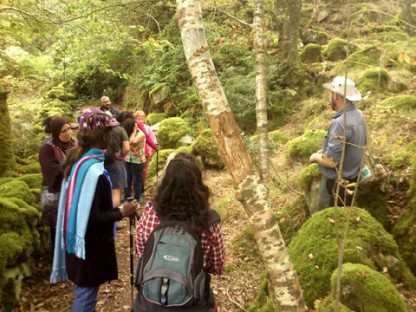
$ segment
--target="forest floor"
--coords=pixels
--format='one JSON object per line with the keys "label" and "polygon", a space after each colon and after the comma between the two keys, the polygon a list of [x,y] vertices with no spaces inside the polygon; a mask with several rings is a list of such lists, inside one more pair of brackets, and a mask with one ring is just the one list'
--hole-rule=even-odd
{"label": "forest floor", "polygon": [[[233,217],[223,221],[222,223],[227,253],[226,273],[222,276],[213,276],[212,285],[220,312],[237,311],[246,303],[252,301],[257,293],[259,282],[259,276],[262,271],[262,266],[258,259],[249,254],[241,255],[238,250],[233,249],[232,245],[239,232],[246,227],[247,223],[244,211],[240,205],[235,203],[229,208],[234,210]],[[73,295],[73,284],[69,282],[61,283],[53,285],[49,283],[49,277],[51,266],[51,259],[39,258],[34,265],[34,275],[23,282],[22,304],[18,311],[63,312],[71,310]],[[119,279],[103,285],[100,288],[97,306],[97,311],[115,312],[130,311],[131,303],[130,268],[130,228],[128,219],[122,219],[123,228],[117,232],[116,245],[119,273]],[[218,199],[224,196],[233,197],[234,190],[231,178],[226,171],[206,170],[204,174],[204,180],[213,192],[213,208]],[[137,257],[134,257],[134,268],[137,264]]]}

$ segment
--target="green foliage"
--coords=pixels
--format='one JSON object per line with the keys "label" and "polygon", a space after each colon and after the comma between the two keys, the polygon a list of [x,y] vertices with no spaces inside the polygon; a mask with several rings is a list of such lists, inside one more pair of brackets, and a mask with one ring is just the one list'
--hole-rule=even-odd
{"label": "green foliage", "polygon": [[409,144],[408,145],[404,150],[402,150],[398,151],[394,150],[391,152],[391,156],[390,167],[393,171],[399,171],[402,169],[409,167],[412,163],[412,159],[416,152],[416,143],[414,142]]}
{"label": "green foliage", "polygon": [[299,178],[299,186],[304,190],[308,189],[313,181],[321,176],[318,166],[316,163],[312,163],[314,164],[310,164],[306,167],[302,168]]}
{"label": "green foliage", "polygon": [[[407,311],[405,303],[400,294],[390,280],[381,273],[376,271],[365,265],[349,263],[345,263],[342,267],[341,281],[342,289],[340,302],[349,309],[345,311],[391,312],[392,311],[403,312]],[[337,276],[338,274],[338,269],[332,274],[331,281],[331,293],[323,306],[319,306],[318,311],[328,311],[326,308],[334,302]]]}
{"label": "green foliage", "polygon": [[15,160],[15,156],[13,150],[13,140],[10,134],[11,123],[9,113],[7,102],[7,90],[0,81],[0,133],[3,133],[0,137],[0,147],[1,145],[0,154],[0,177],[5,176],[9,176],[13,172],[16,165]]}
{"label": "green foliage", "polygon": [[320,149],[324,137],[326,132],[322,130],[318,130],[314,131],[312,130],[308,130],[300,136],[287,142],[286,147],[286,151],[287,155],[290,159],[298,161],[305,162],[309,159],[310,155]]}
{"label": "green foliage", "polygon": [[402,260],[398,247],[392,236],[365,210],[353,207],[347,210],[338,207],[338,217],[335,216],[334,208],[329,208],[313,214],[311,218],[303,225],[298,234],[294,236],[288,248],[289,254],[302,286],[304,297],[308,306],[312,307],[315,299],[325,297],[330,292],[329,280],[332,273],[337,267],[338,255],[338,247],[335,235],[335,227],[338,223],[341,236],[346,225],[347,211],[350,213],[348,233],[344,242],[344,262],[359,263],[364,264],[375,270],[382,271],[385,266],[389,269],[386,275],[396,283],[401,282],[411,287],[415,285],[414,278]]}
{"label": "green foliage", "polygon": [[416,110],[416,96],[406,95],[396,95],[398,96],[393,96],[386,99],[380,103],[380,105],[386,108],[397,110],[400,112],[405,113],[409,111],[413,111]]}
{"label": "green foliage", "polygon": [[156,134],[157,140],[159,144],[163,149],[172,148],[176,148],[182,145],[179,140],[186,135],[191,135],[192,131],[187,121],[179,117],[174,117],[165,119],[160,122],[160,127]]}
{"label": "green foliage", "polygon": [[234,252],[237,253],[240,260],[244,260],[248,253],[251,257],[259,259],[260,255],[255,239],[254,234],[254,230],[252,226],[248,225],[234,238],[232,244]]}
{"label": "green foliage", "polygon": [[206,129],[200,133],[195,142],[193,148],[195,152],[203,157],[204,162],[207,166],[222,169],[224,166],[224,164],[219,153],[212,130],[210,129]]}

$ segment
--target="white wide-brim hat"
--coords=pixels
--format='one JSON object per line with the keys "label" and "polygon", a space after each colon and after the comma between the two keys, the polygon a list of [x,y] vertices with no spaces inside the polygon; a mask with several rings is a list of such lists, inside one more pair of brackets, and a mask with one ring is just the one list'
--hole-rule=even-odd
{"label": "white wide-brim hat", "polygon": [[333,79],[331,83],[327,83],[323,84],[323,87],[341,96],[346,98],[348,100],[353,102],[362,100],[361,99],[361,95],[359,91],[355,88],[355,84],[351,79],[343,77],[344,76],[338,76]]}

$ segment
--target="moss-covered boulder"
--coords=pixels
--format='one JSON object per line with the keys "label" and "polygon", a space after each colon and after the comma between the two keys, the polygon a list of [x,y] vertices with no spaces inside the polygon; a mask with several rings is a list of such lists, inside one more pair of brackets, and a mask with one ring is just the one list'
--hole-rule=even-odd
{"label": "moss-covered boulder", "polygon": [[339,249],[336,238],[336,226],[338,226],[341,237],[349,219],[348,230],[344,244],[344,262],[359,263],[364,264],[375,270],[382,272],[386,270],[386,275],[395,283],[403,283],[410,288],[415,286],[414,278],[406,264],[402,259],[397,244],[391,235],[364,209],[352,207],[347,209],[338,208],[338,213],[336,218],[334,208],[328,208],[313,214],[294,237],[288,247],[289,253],[295,269],[297,271],[307,305],[311,308],[315,300],[327,296],[330,291],[330,276],[337,267]]}
{"label": "moss-covered boulder", "polygon": [[34,174],[39,173],[41,172],[41,168],[39,163],[37,162],[32,162],[32,163],[20,166],[17,167],[16,170],[18,173],[25,174]]}
{"label": "moss-covered boulder", "polygon": [[317,164],[313,163],[302,169],[299,178],[299,185],[305,193],[306,201],[310,214],[317,212],[319,208],[319,197],[320,199],[319,193],[321,178],[321,174]]}
{"label": "moss-covered boulder", "polygon": [[287,142],[286,147],[286,152],[288,157],[292,160],[303,162],[307,162],[311,154],[319,150],[322,146],[322,142],[326,133],[325,131],[321,130],[308,130],[300,136],[294,139]]}
{"label": "moss-covered boulder", "polygon": [[17,178],[18,181],[22,181],[26,183],[31,189],[40,189],[42,186],[42,174],[38,173],[35,173],[31,174],[26,174],[21,176]]}
{"label": "moss-covered boulder", "polygon": [[14,146],[13,138],[11,134],[11,122],[7,102],[7,98],[9,91],[0,81],[0,134],[0,147],[1,145],[0,154],[0,177],[5,176],[12,176],[16,164],[14,150],[13,148]]}
{"label": "moss-covered boulder", "polygon": [[276,144],[284,144],[288,141],[288,137],[287,136],[283,131],[279,130],[275,130],[268,132],[268,138]]}
{"label": "moss-covered boulder", "polygon": [[160,127],[156,134],[157,139],[160,146],[164,149],[178,148],[180,146],[185,144],[180,143],[180,139],[187,135],[192,135],[192,130],[187,121],[182,118],[178,117],[173,117],[171,118],[167,118],[160,122]]}
{"label": "moss-covered boulder", "polygon": [[380,103],[380,106],[387,109],[391,109],[400,112],[398,113],[404,116],[406,116],[413,115],[416,110],[416,96],[406,95],[396,95],[398,96],[393,96],[388,98],[384,100]]}
{"label": "moss-covered boulder", "polygon": [[4,183],[0,185],[0,198],[17,198],[22,200],[30,204],[35,204],[33,195],[31,194],[29,186],[24,181],[20,181],[16,179],[17,180],[11,180],[10,182]]}
{"label": "moss-covered boulder", "polygon": [[358,83],[358,87],[360,91],[364,94],[370,91],[381,91],[386,90],[391,79],[388,71],[383,68],[373,68],[375,69],[370,69],[364,72],[363,76],[359,79]]}
{"label": "moss-covered boulder", "polygon": [[299,196],[290,204],[279,209],[275,214],[277,220],[283,237],[286,243],[289,244],[295,234],[297,233],[309,216],[307,203],[305,197]]}
{"label": "moss-covered boulder", "polygon": [[211,129],[206,129],[200,133],[197,138],[195,144],[194,142],[193,148],[195,152],[203,157],[204,162],[207,166],[220,169],[224,168],[224,164],[218,150],[213,133]]}
{"label": "moss-covered boulder", "polygon": [[65,88],[64,83],[65,82],[63,82],[58,85],[53,87],[46,93],[47,97],[51,98],[55,98],[59,99],[63,101],[70,100],[72,100],[76,98],[76,95],[70,92]]}
{"label": "moss-covered boulder", "polygon": [[[350,311],[383,312],[407,312],[405,303],[400,294],[390,280],[381,273],[376,271],[365,265],[353,263],[346,263],[342,265],[341,284],[342,289],[340,299],[340,303]],[[318,308],[318,312],[332,311],[329,307],[333,305],[335,296],[337,275],[338,275],[338,269],[332,274],[331,281],[331,293],[326,299]]]}
{"label": "moss-covered boulder", "polygon": [[170,154],[175,152],[175,150],[173,149],[163,149],[165,150],[160,150],[156,153],[153,154],[151,160],[149,164],[148,175],[149,178],[153,177],[157,177],[156,176],[157,173],[159,175],[167,163],[168,157]]}
{"label": "moss-covered boulder", "polygon": [[149,124],[150,125],[154,125],[158,123],[167,118],[167,115],[164,113],[149,113],[147,116],[147,121]]}
{"label": "moss-covered boulder", "polygon": [[301,60],[305,63],[315,63],[320,62],[321,58],[321,50],[322,50],[321,46],[317,44],[309,43],[304,48],[301,52],[300,57]]}
{"label": "moss-covered boulder", "polygon": [[346,40],[338,38],[333,38],[335,39],[330,40],[325,50],[324,51],[324,55],[326,55],[327,59],[331,61],[335,61],[344,60],[347,56],[347,48],[349,49],[350,53],[354,51],[355,51],[356,47],[348,43]]}

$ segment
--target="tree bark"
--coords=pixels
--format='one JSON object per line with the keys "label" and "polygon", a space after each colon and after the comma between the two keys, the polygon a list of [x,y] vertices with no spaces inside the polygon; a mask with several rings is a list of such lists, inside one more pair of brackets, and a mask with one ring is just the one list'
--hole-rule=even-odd
{"label": "tree bark", "polygon": [[8,110],[7,101],[7,96],[8,92],[5,86],[0,82],[0,140],[0,177],[5,176],[9,176],[15,173],[15,157],[13,147],[13,141],[11,135],[11,124]]}
{"label": "tree bark", "polygon": [[299,60],[297,51],[298,43],[299,31],[301,8],[301,0],[286,0],[286,14],[287,18],[285,22],[282,40],[281,53],[282,59],[287,61],[291,68],[295,68],[298,64],[298,60]]}
{"label": "tree bark", "polygon": [[289,258],[285,244],[278,225],[267,198],[267,189],[261,181],[258,174],[254,170],[244,142],[241,137],[233,115],[230,109],[222,87],[219,80],[211,57],[206,39],[202,16],[200,0],[177,0],[177,15],[187,63],[213,132],[221,155],[239,193],[240,199],[254,228],[256,241],[259,247],[269,279],[270,290],[276,311],[305,311],[305,306],[297,277]]}
{"label": "tree bark", "polygon": [[267,126],[268,122],[267,115],[267,65],[266,67],[267,49],[266,30],[264,15],[264,0],[256,0],[255,5],[256,5],[254,17],[254,33],[255,31],[254,40],[255,61],[256,73],[256,115],[258,138],[259,152],[260,176],[263,183],[267,186],[269,181],[268,142],[268,132]]}

